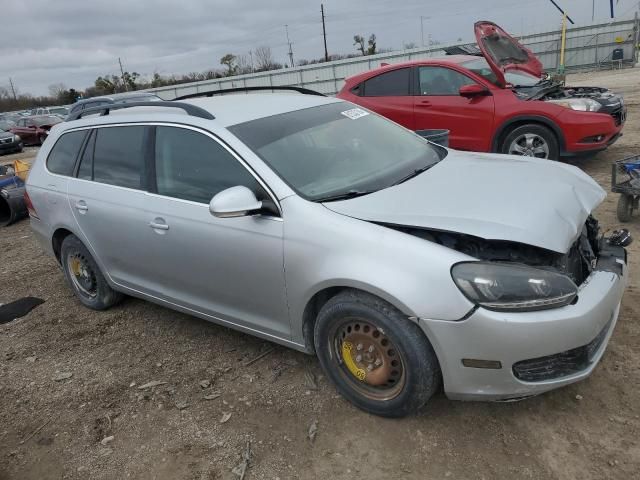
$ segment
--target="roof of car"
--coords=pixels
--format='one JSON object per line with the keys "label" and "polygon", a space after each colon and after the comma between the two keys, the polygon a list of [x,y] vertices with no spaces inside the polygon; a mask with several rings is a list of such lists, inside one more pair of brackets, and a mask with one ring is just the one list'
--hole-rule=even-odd
{"label": "roof of car", "polygon": [[[280,114],[328,104],[343,102],[345,101],[337,98],[302,94],[274,93],[247,94],[243,93],[181,100],[180,102],[193,104],[211,113],[219,125],[227,127],[237,124]],[[181,110],[158,106],[143,106],[111,111],[109,115],[102,118],[107,122],[109,118],[153,112],[155,114],[188,115]]]}
{"label": "roof of car", "polygon": [[362,79],[374,76],[387,70],[393,70],[399,68],[430,64],[459,64],[468,61],[481,59],[482,57],[471,55],[447,55],[445,56],[428,58],[385,65],[378,68],[366,71],[346,78],[346,81],[350,83],[355,79]]}

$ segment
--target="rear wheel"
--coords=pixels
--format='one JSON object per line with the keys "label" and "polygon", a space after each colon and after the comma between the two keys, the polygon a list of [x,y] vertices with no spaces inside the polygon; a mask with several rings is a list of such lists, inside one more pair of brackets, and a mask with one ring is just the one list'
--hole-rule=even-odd
{"label": "rear wheel", "polygon": [[617,215],[618,219],[622,222],[629,222],[632,217],[634,205],[634,197],[631,195],[621,194],[618,200],[617,209]]}
{"label": "rear wheel", "polygon": [[359,408],[374,414],[390,417],[400,417],[415,412],[427,402],[440,386],[440,371],[438,361],[431,345],[419,327],[391,305],[364,292],[349,291],[340,294],[329,300],[319,313],[315,327],[314,343],[321,365],[340,393]]}
{"label": "rear wheel", "polygon": [[88,250],[76,236],[70,235],[63,240],[60,257],[65,277],[78,299],[87,307],[96,310],[105,310],[118,303],[124,296],[120,293],[115,291],[109,286],[95,261]]}
{"label": "rear wheel", "polygon": [[501,147],[501,153],[534,157],[538,158],[556,160],[559,158],[559,150],[558,141],[554,133],[548,128],[544,126],[536,124],[526,124],[514,129],[506,135]]}

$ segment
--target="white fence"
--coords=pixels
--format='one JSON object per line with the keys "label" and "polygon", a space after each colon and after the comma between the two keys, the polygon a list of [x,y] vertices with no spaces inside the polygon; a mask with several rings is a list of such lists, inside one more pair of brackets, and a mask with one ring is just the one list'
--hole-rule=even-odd
{"label": "white fence", "polygon": [[[147,90],[169,100],[182,95],[220,89],[254,86],[277,86],[294,85],[308,88],[330,95],[337,93],[341,89],[345,78],[378,67],[383,63],[395,63],[445,55],[442,45],[426,48],[418,48],[299,67],[269,71],[162,87]],[[565,55],[565,70],[600,68],[633,64],[637,61],[637,54],[639,23],[637,18],[604,24],[598,24],[568,28],[567,33]],[[561,31],[556,30],[548,32],[522,36],[519,40],[537,55],[547,70],[555,70],[559,64]],[[612,61],[615,49],[621,49],[622,60]]]}

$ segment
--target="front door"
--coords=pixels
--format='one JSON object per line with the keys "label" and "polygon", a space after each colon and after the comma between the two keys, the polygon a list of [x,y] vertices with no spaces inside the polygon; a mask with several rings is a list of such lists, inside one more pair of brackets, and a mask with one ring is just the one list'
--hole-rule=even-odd
{"label": "front door", "polygon": [[283,254],[283,222],[279,215],[259,215],[234,218],[216,218],[209,211],[209,202],[215,194],[229,187],[243,185],[253,190],[259,198],[265,198],[266,192],[242,163],[211,135],[188,128],[173,126],[157,126],[155,133],[155,182],[146,202],[146,230],[139,240],[145,245],[147,261],[152,262],[153,272],[145,282],[145,288],[159,297],[190,309],[248,328],[259,330],[281,337],[289,338],[291,333],[285,294]]}
{"label": "front door", "polygon": [[449,143],[452,148],[473,151],[489,151],[493,132],[494,110],[494,99],[491,95],[466,98],[459,95],[460,86],[476,83],[473,79],[450,68],[439,66],[419,66],[417,70],[417,90],[414,99],[416,130],[437,129],[446,129],[450,131],[449,138]]}

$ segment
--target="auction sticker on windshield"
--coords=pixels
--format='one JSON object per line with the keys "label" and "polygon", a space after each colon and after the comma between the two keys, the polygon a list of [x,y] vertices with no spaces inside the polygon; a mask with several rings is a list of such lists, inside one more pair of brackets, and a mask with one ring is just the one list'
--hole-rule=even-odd
{"label": "auction sticker on windshield", "polygon": [[349,110],[341,112],[341,114],[353,120],[369,115],[369,113],[359,108],[354,108]]}

